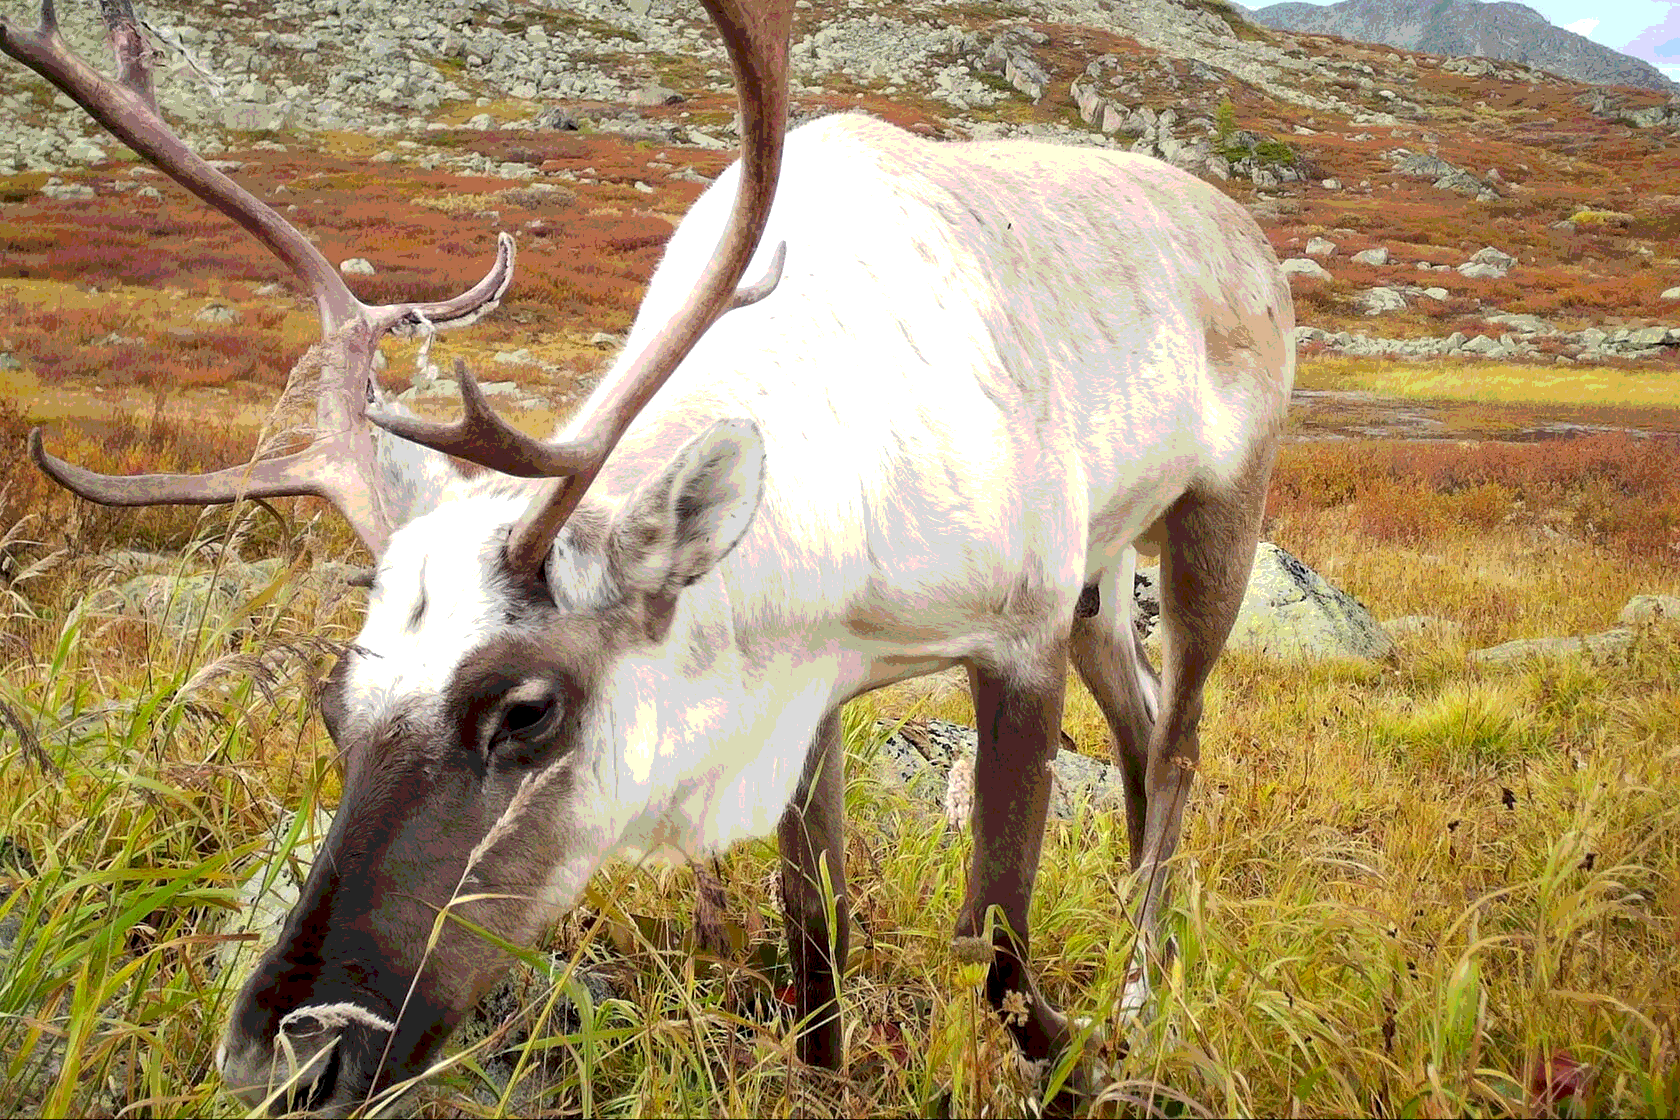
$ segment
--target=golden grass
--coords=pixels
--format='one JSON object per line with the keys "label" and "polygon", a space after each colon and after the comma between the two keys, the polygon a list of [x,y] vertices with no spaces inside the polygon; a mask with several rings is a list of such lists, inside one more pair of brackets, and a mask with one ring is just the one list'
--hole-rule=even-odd
{"label": "golden grass", "polygon": [[1680,412],[1680,370],[1672,367],[1540,366],[1477,361],[1413,363],[1334,355],[1303,358],[1297,376],[1297,387],[1309,389],[1354,390],[1410,400],[1458,400],[1502,404],[1615,406]]}

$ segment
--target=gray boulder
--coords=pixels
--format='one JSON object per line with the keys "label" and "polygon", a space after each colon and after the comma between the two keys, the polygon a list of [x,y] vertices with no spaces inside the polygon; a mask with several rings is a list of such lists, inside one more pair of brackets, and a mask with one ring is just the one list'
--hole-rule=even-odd
{"label": "gray boulder", "polygon": [[89,597],[89,605],[98,611],[146,619],[172,635],[183,636],[202,628],[207,633],[218,629],[243,602],[247,601],[277,575],[281,561],[275,557],[250,564],[230,562],[215,570],[186,573],[151,571],[133,576],[115,586],[101,589]]}
{"label": "gray boulder", "polygon": [[1352,256],[1353,262],[1375,266],[1382,266],[1388,264],[1390,259],[1389,250],[1384,246],[1360,251]]}
{"label": "gray boulder", "polygon": [[[296,903],[315,856],[330,829],[332,814],[326,809],[318,806],[309,820],[300,823],[298,811],[287,814],[276,827],[267,845],[253,858],[252,867],[236,893],[236,911],[225,920],[224,934],[256,934],[252,939],[226,942],[218,951],[215,960],[218,972],[231,973],[237,983],[253,967],[261,952],[276,941],[288,914]],[[295,828],[296,834],[290,847],[285,845]]]}
{"label": "gray boulder", "polygon": [[1373,315],[1406,309],[1407,303],[1404,295],[1394,288],[1384,286],[1368,289],[1359,296],[1360,304],[1366,314]]}
{"label": "gray boulder", "polygon": [[1319,236],[1313,236],[1307,241],[1305,252],[1308,257],[1329,257],[1335,255],[1338,247],[1336,243],[1326,238]]}
{"label": "gray boulder", "polygon": [[1271,656],[1289,659],[1384,659],[1394,654],[1393,641],[1361,603],[1328,582],[1293,555],[1269,542],[1261,542],[1256,551],[1253,572],[1228,644],[1232,648],[1258,650]]}
{"label": "gray boulder", "polygon": [[1505,276],[1517,262],[1516,258],[1490,246],[1484,248],[1473,254],[1469,260],[1456,268],[1460,274],[1470,278],[1487,277],[1496,278]]}
{"label": "gray boulder", "polygon": [[655,107],[682,103],[687,99],[677,91],[662,85],[656,81],[652,81],[632,93],[629,98],[631,106],[642,107]]}
{"label": "gray boulder", "polygon": [[[275,556],[247,562],[229,557],[204,569],[178,557],[133,550],[115,550],[98,557],[97,568],[116,581],[96,588],[86,597],[89,611],[145,620],[176,639],[198,633],[210,634],[221,628],[233,615],[275,582],[283,574],[284,560]],[[337,595],[364,574],[357,569],[337,562],[318,562],[290,576],[281,594]]]}

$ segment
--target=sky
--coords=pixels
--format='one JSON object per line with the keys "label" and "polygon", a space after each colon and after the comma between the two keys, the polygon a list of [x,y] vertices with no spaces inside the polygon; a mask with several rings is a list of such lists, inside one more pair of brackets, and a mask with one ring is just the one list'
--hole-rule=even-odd
{"label": "sky", "polygon": [[[1538,12],[1554,24],[1583,35],[1589,39],[1655,65],[1673,80],[1680,81],[1680,0],[1516,0]],[[1252,7],[1264,6],[1269,0],[1244,0]],[[1335,0],[1305,0],[1320,5],[1331,3]]]}

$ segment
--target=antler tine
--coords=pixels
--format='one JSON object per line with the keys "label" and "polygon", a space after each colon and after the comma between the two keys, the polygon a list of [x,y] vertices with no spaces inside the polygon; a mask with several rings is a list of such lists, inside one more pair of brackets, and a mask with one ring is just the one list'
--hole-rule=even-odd
{"label": "antler tine", "polygon": [[116,57],[119,81],[109,80],[68,49],[59,34],[52,0],[43,0],[41,25],[30,33],[0,20],[0,50],[27,66],[68,95],[107,130],[182,185],[246,229],[308,285],[316,301],[325,331],[330,331],[359,312],[360,305],[337,272],[313,244],[271,208],[193,152],[164,121],[156,107],[152,89],[149,48],[128,0],[99,0]]}
{"label": "antler tine", "polygon": [[303,452],[198,475],[157,474],[128,476],[106,476],[71,464],[44,451],[41,427],[30,430],[27,449],[39,468],[61,486],[88,500],[108,506],[139,507],[160,504],[213,505],[246,499],[308,495],[326,499],[343,511],[365,546],[376,558],[383,552],[392,528],[382,509],[376,508],[365,480],[357,476],[353,464],[361,460],[368,449],[348,447],[353,442],[371,439],[365,430],[341,432],[319,439]]}
{"label": "antler tine", "polygon": [[719,244],[686,303],[573,426],[584,433],[574,439],[547,444],[523,435],[493,412],[469,374],[462,369],[463,418],[455,424],[434,423],[382,411],[369,411],[368,420],[395,434],[514,476],[563,477],[538,498],[510,535],[506,551],[511,568],[532,572],[540,565],[553,540],[627,427],[721,314],[765,298],[780,280],[787,246],[779,246],[765,278],[751,286],[737,287],[763,234],[778,177],[788,114],[787,59],[792,10],[791,0],[701,0],[723,36],[734,69],[741,112],[742,172],[734,204]]}
{"label": "antler tine", "polygon": [[731,309],[767,295],[779,278],[785,247],[779,248],[770,279],[741,294],[736,290],[767,223],[779,173],[788,118],[788,56],[793,6],[791,0],[701,0],[723,37],[732,62],[741,114],[742,169],[734,205],[719,244],[686,303],[648,345],[581,425],[595,431],[581,440],[588,452],[587,465],[563,481],[550,485],[510,533],[505,553],[515,571],[535,571],[541,566],[559,532],[631,422],[664,383],[716,319]]}
{"label": "antler tine", "polygon": [[[529,437],[502,418],[490,405],[470,368],[458,358],[454,367],[462,396],[463,410],[461,419],[453,423],[432,421],[404,412],[373,408],[366,412],[369,421],[397,436],[514,477],[549,478],[583,473],[606,455],[598,446],[600,435],[592,440],[549,442]],[[786,244],[781,243],[764,277],[754,284],[736,289],[725,311],[747,306],[768,296],[778,284],[786,257]]]}
{"label": "antler tine", "polygon": [[365,315],[376,334],[393,333],[405,335],[427,328],[448,329],[472,324],[497,309],[512,281],[517,248],[512,236],[504,231],[497,235],[497,258],[491,269],[473,288],[451,299],[439,302],[398,304],[364,308]]}
{"label": "antler tine", "polygon": [[533,478],[573,472],[577,467],[564,466],[559,471],[549,468],[557,449],[519,431],[495,413],[467,364],[457,357],[453,368],[462,393],[463,417],[455,423],[438,423],[405,413],[370,409],[367,414],[369,420],[394,435],[512,476]]}

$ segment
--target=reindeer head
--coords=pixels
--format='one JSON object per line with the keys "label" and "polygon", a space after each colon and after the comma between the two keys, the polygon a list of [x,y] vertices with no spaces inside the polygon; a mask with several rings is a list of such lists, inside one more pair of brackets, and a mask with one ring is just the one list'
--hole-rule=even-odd
{"label": "reindeer head", "polygon": [[[494,309],[512,280],[514,241],[501,234],[495,267],[473,290],[445,303],[364,306],[310,241],[266,205],[195,155],[162,121],[151,89],[150,51],[127,0],[101,0],[119,71],[113,82],[66,50],[51,0],[43,0],[41,25],[31,33],[0,22],[0,49],[47,77],[129,146],[258,237],[312,289],[323,335],[293,370],[293,383],[318,380],[316,439],[306,450],[198,476],[101,476],[48,455],[36,430],[29,449],[45,473],[84,498],[111,505],[206,504],[307,493],[331,500],[378,561],[363,632],[324,684],[321,711],[344,764],[343,798],[296,908],[238,996],[217,1061],[229,1086],[256,1102],[289,1082],[289,1100],[323,1112],[349,1112],[383,1087],[423,1072],[437,1048],[508,964],[499,943],[528,941],[573,902],[602,858],[636,829],[669,782],[656,762],[669,737],[705,730],[673,727],[658,683],[694,673],[692,644],[673,637],[700,627],[728,636],[720,600],[692,589],[746,533],[757,506],[764,450],[751,422],[723,421],[695,434],[622,494],[580,503],[633,419],[719,315],[769,294],[781,272],[780,250],[765,281],[738,288],[768,218],[786,125],[788,0],[702,0],[728,45],[740,93],[744,158],[733,212],[688,302],[640,353],[614,370],[557,442],[531,440],[498,419],[463,368],[464,419],[454,426],[426,423],[387,403],[373,370],[378,341],[387,333],[467,324]],[[439,451],[474,461],[500,474],[465,480]]]}

